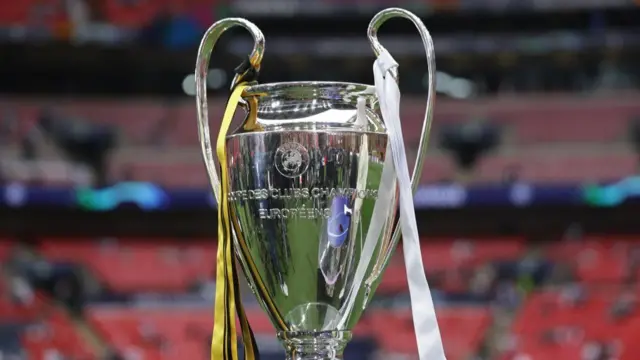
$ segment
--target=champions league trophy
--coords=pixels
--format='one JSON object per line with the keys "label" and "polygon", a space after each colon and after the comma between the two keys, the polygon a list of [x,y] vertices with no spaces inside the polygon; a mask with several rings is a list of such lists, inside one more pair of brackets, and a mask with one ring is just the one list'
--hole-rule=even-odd
{"label": "champions league trophy", "polygon": [[[265,47],[264,35],[254,24],[244,19],[230,18],[218,21],[206,32],[197,57],[196,79],[199,133],[206,167],[219,205],[219,236],[215,323],[211,359],[237,359],[236,314],[239,318],[246,359],[257,358],[257,349],[239,297],[233,256],[237,258],[252,290],[273,324],[290,360],[340,360],[353,329],[372,297],[402,233],[420,356],[422,360],[445,360],[430,294],[422,266],[411,196],[420,179],[434,104],[435,59],[431,37],[420,19],[406,10],[391,8],[378,13],[369,24],[368,37],[378,60],[394,61],[377,39],[377,30],[388,18],[401,17],[412,21],[420,33],[427,55],[429,74],[427,106],[418,155],[410,185],[399,121],[394,121],[393,102],[399,103],[399,93],[385,93],[386,89],[397,89],[397,63],[376,76],[376,86],[336,82],[299,82],[256,84],[256,78]],[[250,32],[255,42],[253,52],[238,69],[216,146],[212,145],[209,134],[206,88],[207,68],[214,45],[224,32],[233,26],[241,26]],[[227,132],[237,106],[244,110],[244,122],[233,131]],[[407,205],[403,208],[403,194],[409,194]],[[214,163],[214,154],[218,155],[219,166]]]}

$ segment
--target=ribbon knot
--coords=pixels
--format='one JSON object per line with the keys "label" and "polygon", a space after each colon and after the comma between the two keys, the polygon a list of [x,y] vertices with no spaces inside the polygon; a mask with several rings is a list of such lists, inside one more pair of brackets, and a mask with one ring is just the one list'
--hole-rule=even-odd
{"label": "ribbon knot", "polygon": [[379,55],[377,59],[374,63],[374,65],[383,76],[383,78],[386,78],[386,74],[392,70],[396,70],[399,66],[398,64],[388,51],[385,50]]}

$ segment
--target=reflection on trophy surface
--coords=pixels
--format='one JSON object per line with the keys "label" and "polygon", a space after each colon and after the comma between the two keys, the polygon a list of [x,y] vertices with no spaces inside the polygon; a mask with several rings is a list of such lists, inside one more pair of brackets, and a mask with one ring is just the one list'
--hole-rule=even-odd
{"label": "reflection on trophy surface", "polygon": [[[243,124],[226,134],[223,152],[227,155],[223,167],[227,175],[223,181],[236,253],[252,290],[274,325],[290,359],[339,359],[351,335],[351,331],[364,311],[398,240],[395,221],[398,204],[398,187],[395,175],[381,187],[385,167],[391,163],[388,130],[381,112],[380,101],[373,86],[338,82],[301,82],[258,84],[251,82],[243,89],[238,105],[246,114]],[[250,62],[258,69],[264,46],[264,39],[258,27],[243,19],[226,19],[217,23],[210,29],[202,43],[197,67],[200,134],[208,170],[220,202],[221,190],[213,160],[207,156],[212,147],[208,138],[206,91],[203,84],[210,52],[221,32],[238,24],[251,32],[256,43]],[[368,32],[375,50],[379,45],[375,36],[378,27],[389,17],[399,16],[411,19],[419,29],[427,48],[430,71],[434,71],[431,39],[418,18],[401,9],[390,9],[377,14]],[[370,233],[373,221],[378,221],[373,255],[365,260],[362,256],[365,241]],[[375,207],[381,207],[384,216],[375,220],[373,215]],[[422,162],[419,158],[416,170],[420,173]],[[365,271],[359,277],[355,275],[359,268]],[[429,131],[425,125],[423,141]],[[392,165],[385,171],[394,171]]]}
{"label": "reflection on trophy surface", "polygon": [[[267,294],[277,310],[270,316],[282,319],[292,331],[317,331],[332,330],[344,318],[350,326],[357,320],[357,314],[340,314],[340,308],[351,288],[349,269],[354,269],[358,259],[358,251],[362,247],[379,187],[382,163],[387,145],[387,136],[384,132],[384,125],[377,114],[375,99],[366,95],[370,109],[366,119],[357,119],[356,102],[363,89],[353,85],[300,83],[281,85],[260,85],[247,89],[247,97],[255,95],[258,108],[256,121],[262,130],[258,132],[241,132],[229,136],[227,147],[230,157],[229,166],[232,209],[242,234],[239,240],[245,242],[249,255],[245,259],[261,276],[267,288]],[[292,131],[282,131],[282,120],[275,117],[283,113]],[[332,102],[330,109],[318,109],[313,105],[319,101]],[[248,154],[241,149],[263,147],[263,154]],[[387,222],[390,228],[395,214],[389,210]],[[352,218],[358,218],[359,228],[351,227]],[[260,254],[275,253],[264,261]],[[246,175],[259,172],[258,179]],[[297,95],[307,91],[307,98]],[[367,157],[358,156],[365,149]],[[255,163],[255,158],[265,159]]]}

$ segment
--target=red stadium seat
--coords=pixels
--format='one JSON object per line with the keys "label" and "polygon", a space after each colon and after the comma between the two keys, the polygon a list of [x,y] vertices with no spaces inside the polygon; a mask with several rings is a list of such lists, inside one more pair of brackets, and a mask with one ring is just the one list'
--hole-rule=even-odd
{"label": "red stadium seat", "polygon": [[[492,321],[488,309],[472,307],[453,307],[451,308],[441,308],[437,309],[439,325],[448,359],[453,360],[464,360],[477,351],[486,330]],[[366,315],[370,318],[369,323],[376,333],[375,337],[384,352],[390,354],[401,354],[412,355],[417,353],[417,348],[410,311],[401,311],[381,310],[379,311],[371,311]]]}
{"label": "red stadium seat", "polygon": [[89,360],[94,359],[95,355],[77,331],[67,315],[56,308],[45,295],[39,292],[34,292],[32,297],[14,297],[11,280],[16,278],[0,279],[0,324],[19,324],[26,327],[20,334],[22,346],[25,348],[28,358],[37,359],[45,359],[48,354],[56,353],[65,358],[71,358],[79,360]]}
{"label": "red stadium seat", "polygon": [[6,239],[0,239],[0,264],[8,257],[9,257],[13,249],[14,245],[13,241]]}
{"label": "red stadium seat", "polygon": [[[187,359],[204,359],[209,350],[211,332],[213,324],[212,310],[208,308],[191,308],[179,307],[148,309],[139,309],[123,307],[109,307],[103,308],[98,306],[90,309],[88,313],[89,321],[106,340],[117,349],[125,354],[132,351],[141,352],[145,359],[174,359],[178,356]],[[275,330],[264,313],[258,309],[247,309],[247,315],[256,334],[271,336],[275,338]]]}
{"label": "red stadium seat", "polygon": [[156,242],[147,242],[143,241],[114,243],[109,242],[101,243],[86,241],[66,241],[62,239],[50,239],[42,242],[41,250],[45,257],[51,260],[68,261],[77,262],[94,271],[98,278],[113,290],[124,292],[159,291],[170,292],[181,291],[198,281],[209,278],[213,275],[215,267],[215,243],[192,242],[175,245],[163,245]]}
{"label": "red stadium seat", "polygon": [[484,157],[478,165],[477,174],[477,181],[486,182],[492,182],[501,181],[504,177],[506,170],[517,165],[519,176],[523,180],[538,182],[579,182],[616,180],[634,174],[637,166],[637,157],[632,151],[609,154],[567,154],[560,151],[543,153],[522,151],[517,156],[507,156],[497,155]]}
{"label": "red stadium seat", "polygon": [[53,0],[25,0],[23,1],[4,1],[0,2],[0,27],[11,26],[32,26],[36,24],[42,28],[49,30],[55,38],[66,38],[69,33],[70,27],[64,2]]}
{"label": "red stadium seat", "polygon": [[536,293],[527,300],[513,323],[512,331],[517,340],[517,353],[527,354],[534,359],[543,358],[582,359],[582,346],[592,341],[621,343],[623,354],[620,359],[633,359],[640,356],[639,348],[633,346],[638,342],[630,337],[630,331],[640,328],[640,314],[635,310],[621,319],[612,318],[610,312],[615,301],[621,296],[627,296],[619,287],[612,285],[604,288],[592,287],[587,287],[584,302],[580,303],[572,303],[562,299],[561,291],[553,291]]}
{"label": "red stadium seat", "polygon": [[487,262],[498,260],[514,260],[523,254],[526,248],[524,240],[516,238],[499,238],[495,239],[430,239],[422,244],[423,260],[427,271],[431,271],[453,269],[458,269],[462,267],[472,268],[483,264]]}
{"label": "red stadium seat", "polygon": [[[173,353],[190,354],[189,358],[202,358],[202,352],[206,351],[212,325],[211,309],[185,308],[176,307],[152,309],[154,308],[141,309],[122,307],[105,307],[95,306],[88,311],[89,321],[108,342],[124,353],[133,349],[157,359],[171,358]],[[487,309],[477,308],[456,308],[444,308],[438,310],[440,327],[446,342],[449,355],[451,360],[462,359],[465,354],[471,354],[478,348],[484,332],[490,323],[490,316]],[[364,316],[356,331],[359,336],[374,336],[386,352],[413,354],[416,350],[410,311],[395,312],[391,311],[370,310]],[[274,329],[265,314],[259,309],[248,308],[247,312],[251,325],[256,334],[275,338]]]}
{"label": "red stadium seat", "polygon": [[[445,99],[439,100],[435,109],[434,134],[443,125],[464,123],[476,118],[482,117],[514,130],[518,144],[545,142],[608,142],[624,139],[629,119],[640,114],[640,106],[635,93],[614,96],[585,98],[571,95],[550,95],[546,96],[506,97],[487,100],[467,101],[449,100]],[[402,119],[422,119],[424,110],[424,99],[412,98],[403,101],[402,110]],[[405,134],[417,136],[421,124],[417,121],[405,121],[404,126]]]}
{"label": "red stadium seat", "polygon": [[569,261],[573,266],[579,279],[586,282],[621,282],[626,274],[626,270],[628,266],[628,256],[631,243],[627,241],[606,241],[595,239],[586,239],[588,240],[577,242],[563,242],[550,245],[547,249],[547,253],[550,258],[559,261],[565,262]]}
{"label": "red stadium seat", "polygon": [[32,297],[20,299],[15,298],[12,289],[13,284],[10,282],[14,278],[0,279],[0,320],[8,322],[25,323],[33,321],[40,317],[48,311],[50,307],[45,296],[38,292],[34,292]]}
{"label": "red stadium seat", "polygon": [[[520,177],[524,180],[543,182],[576,181],[600,181],[616,179],[635,172],[637,156],[631,151],[617,145],[613,149],[586,151],[589,147],[575,142],[596,142],[607,144],[624,138],[628,120],[633,114],[640,113],[640,104],[635,97],[621,96],[617,98],[598,98],[586,100],[571,98],[544,98],[529,100],[505,99],[487,103],[441,101],[437,109],[434,134],[439,126],[467,121],[481,110],[498,122],[512,129],[516,136],[514,148],[506,152],[499,151],[483,158],[475,172],[474,181],[483,182],[501,181],[507,169],[518,168]],[[167,106],[146,100],[119,102],[108,100],[84,100],[75,102],[59,101],[58,106],[62,113],[81,120],[118,125],[126,139],[114,158],[113,173],[116,180],[126,173],[136,180],[150,180],[169,186],[183,186],[200,187],[209,186],[198,154],[197,129],[193,122],[197,116],[192,102],[174,102]],[[25,134],[37,118],[38,112],[50,102],[40,100],[0,99],[0,105],[16,112],[20,121],[17,138]],[[450,156],[439,153],[433,153],[426,158],[422,181],[433,182],[453,179],[457,168]],[[414,146],[418,141],[424,104],[422,100],[408,99],[403,104],[404,131],[407,144]],[[224,106],[224,99],[211,100],[211,127],[215,132],[219,125],[219,109]],[[551,150],[545,143],[563,141],[568,143]],[[148,150],[141,150],[140,146],[147,146]]]}
{"label": "red stadium seat", "polygon": [[398,248],[392,257],[388,266],[382,275],[382,278],[375,294],[393,294],[406,293],[408,289],[408,285],[405,267],[402,255],[402,249]]}
{"label": "red stadium seat", "polygon": [[48,354],[56,353],[60,356],[80,360],[88,360],[95,359],[95,355],[93,351],[79,334],[67,316],[59,312],[55,311],[48,316],[45,321],[31,325],[27,328],[22,337],[22,344],[31,358],[38,359],[45,359]]}
{"label": "red stadium seat", "polygon": [[19,323],[32,321],[40,315],[47,308],[45,303],[41,296],[37,295],[34,299],[33,302],[24,304],[16,302],[10,298],[9,290],[0,288],[0,312],[0,320],[11,322],[19,322]]}
{"label": "red stadium seat", "polygon": [[151,139],[155,125],[166,116],[166,111],[161,103],[143,100],[134,102],[96,101],[70,102],[63,102],[57,108],[61,113],[73,118],[83,121],[89,121],[101,124],[110,124],[118,126],[123,132],[126,143],[148,143]]}
{"label": "red stadium seat", "polygon": [[11,26],[22,25],[28,22],[29,17],[34,1],[24,0],[26,1],[4,1],[0,2],[0,26]]}
{"label": "red stadium seat", "polygon": [[148,161],[141,161],[129,163],[125,165],[125,169],[131,173],[133,180],[144,181],[149,181],[166,187],[207,188],[210,186],[206,171],[203,164],[199,162],[187,163],[165,163],[161,161],[154,162]]}
{"label": "red stadium seat", "polygon": [[535,112],[527,113],[516,119],[511,119],[510,123],[515,127],[519,143],[559,142],[599,142],[624,140],[628,126],[631,114],[617,114],[606,108],[601,109],[577,111],[573,109],[563,112],[551,112],[547,115]]}
{"label": "red stadium seat", "polygon": [[108,0],[102,2],[102,8],[108,21],[113,24],[126,27],[138,28],[149,24],[159,12],[163,3],[162,1],[142,0],[133,2],[127,1],[116,1]]}
{"label": "red stadium seat", "polygon": [[[430,273],[444,273],[441,286],[445,289],[453,292],[466,290],[466,280],[460,270],[465,269],[472,269],[492,261],[503,260],[514,260],[520,257],[526,249],[526,245],[522,239],[513,238],[496,239],[430,239],[421,244],[423,261],[426,271]],[[382,279],[376,293],[381,294],[396,294],[408,291],[408,287],[401,245],[395,252],[387,268],[383,274]]]}

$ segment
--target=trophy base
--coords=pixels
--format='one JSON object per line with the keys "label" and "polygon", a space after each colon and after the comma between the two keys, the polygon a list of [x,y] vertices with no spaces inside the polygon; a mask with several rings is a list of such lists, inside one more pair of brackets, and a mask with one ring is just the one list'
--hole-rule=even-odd
{"label": "trophy base", "polygon": [[287,332],[279,332],[278,337],[285,347],[286,353],[286,360],[342,360],[344,350],[352,335],[350,331],[291,331]]}

